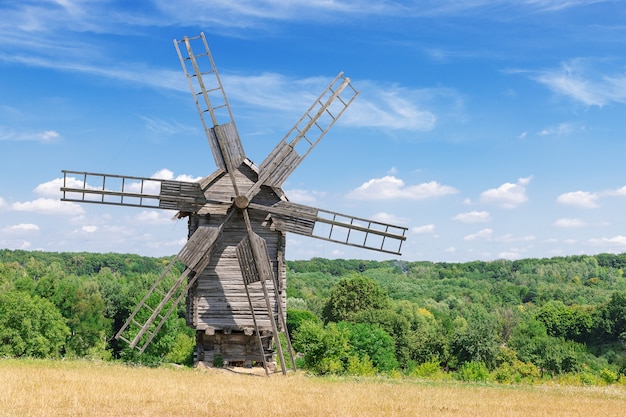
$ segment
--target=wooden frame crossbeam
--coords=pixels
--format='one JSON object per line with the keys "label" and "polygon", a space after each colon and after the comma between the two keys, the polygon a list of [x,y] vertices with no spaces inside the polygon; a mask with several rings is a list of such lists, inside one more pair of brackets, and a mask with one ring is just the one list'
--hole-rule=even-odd
{"label": "wooden frame crossbeam", "polygon": [[343,214],[290,202],[283,201],[271,206],[266,206],[250,202],[249,208],[266,211],[276,216],[274,220],[276,227],[285,231],[343,244],[392,254],[401,255],[402,244],[406,239],[406,232],[408,228]]}
{"label": "wooden frame crossbeam", "polygon": [[168,180],[142,177],[108,174],[63,170],[62,201],[103,204],[125,206],[186,211],[197,211],[207,203],[199,183]]}

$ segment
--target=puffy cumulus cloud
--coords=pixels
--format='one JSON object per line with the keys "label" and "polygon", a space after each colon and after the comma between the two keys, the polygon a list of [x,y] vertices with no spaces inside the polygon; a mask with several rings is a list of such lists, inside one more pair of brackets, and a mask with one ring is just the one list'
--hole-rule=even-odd
{"label": "puffy cumulus cloud", "polygon": [[149,210],[147,211],[143,211],[136,215],[135,217],[138,222],[146,224],[165,224],[171,222],[173,216],[172,211],[163,211]]}
{"label": "puffy cumulus cloud", "polygon": [[554,222],[554,226],[564,228],[574,228],[587,226],[587,223],[581,220],[582,219],[572,218],[560,218],[562,219],[558,219]]}
{"label": "puffy cumulus cloud", "polygon": [[[57,178],[52,180],[38,185],[34,190],[36,194],[47,197],[54,197],[58,198],[61,194],[60,188],[64,186],[64,182],[63,178]],[[72,188],[83,188],[83,182],[73,177],[67,176],[65,186]]]}
{"label": "puffy cumulus cloud", "polygon": [[90,225],[85,225],[80,228],[80,229],[82,232],[89,233],[94,233],[98,231],[98,226]]}
{"label": "puffy cumulus cloud", "polygon": [[303,204],[315,204],[319,199],[324,197],[327,193],[313,190],[293,189],[284,190],[290,201],[291,201]]}
{"label": "puffy cumulus cloud", "polygon": [[622,247],[626,248],[626,236],[620,235],[608,238],[606,237],[589,239],[589,243],[596,246],[605,246]]}
{"label": "puffy cumulus cloud", "polygon": [[597,202],[598,196],[596,193],[592,193],[584,191],[576,191],[562,194],[557,197],[557,202],[563,204],[570,205],[583,208],[595,208],[599,207]]}
{"label": "puffy cumulus cloud", "polygon": [[0,209],[2,209],[6,207],[7,205],[6,201],[1,197],[0,198]]}
{"label": "puffy cumulus cloud", "polygon": [[394,224],[399,225],[397,224],[402,224],[406,223],[407,219],[400,218],[391,214],[383,212],[382,212],[374,214],[375,215],[371,216],[371,220],[376,221],[383,223]]}
{"label": "puffy cumulus cloud", "polygon": [[467,235],[463,238],[466,241],[482,240],[486,240],[491,239],[491,238],[493,234],[493,230],[489,228],[485,228],[473,234]]}
{"label": "puffy cumulus cloud", "polygon": [[497,259],[514,260],[522,258],[522,254],[520,252],[514,251],[504,251],[506,252],[501,252],[497,254]]}
{"label": "puffy cumulus cloud", "polygon": [[36,232],[40,230],[39,226],[35,224],[27,223],[21,223],[23,224],[19,224],[8,226],[1,230],[5,233],[21,233]]}
{"label": "puffy cumulus cloud", "polygon": [[84,213],[84,209],[79,204],[67,202],[63,202],[59,200],[44,198],[40,198],[35,200],[26,202],[16,202],[11,205],[11,209],[16,211],[50,215],[79,215]]}
{"label": "puffy cumulus cloud", "polygon": [[394,176],[389,175],[384,177],[370,180],[348,193],[347,197],[352,199],[371,200],[405,199],[416,200],[421,200],[453,194],[459,192],[455,188],[440,184],[435,181],[409,186],[406,185],[403,180],[399,179]]}
{"label": "puffy cumulus cloud", "polygon": [[505,208],[513,208],[527,201],[526,188],[532,178],[533,177],[528,177],[524,178],[519,178],[516,183],[506,183],[497,188],[489,189],[481,193],[480,198],[482,202],[496,204]]}
{"label": "puffy cumulus cloud", "polygon": [[431,224],[426,225],[414,227],[410,231],[415,234],[429,234],[434,233],[435,229],[435,225]]}
{"label": "puffy cumulus cloud", "polygon": [[626,196],[626,186],[624,186],[617,189],[606,191],[604,194],[608,196]]}
{"label": "puffy cumulus cloud", "polygon": [[519,236],[515,236],[511,234],[504,234],[506,235],[499,236],[494,239],[497,242],[504,242],[508,243],[513,242],[527,242],[535,240],[535,236],[531,235]]}
{"label": "puffy cumulus cloud", "polygon": [[179,181],[194,182],[198,181],[202,179],[202,177],[193,177],[186,174],[182,174],[175,176],[173,172],[167,168],[163,168],[152,175],[151,178],[158,179]]}
{"label": "puffy cumulus cloud", "polygon": [[489,213],[485,211],[473,211],[465,213],[459,213],[451,219],[459,221],[463,223],[482,223],[491,221],[491,217]]}

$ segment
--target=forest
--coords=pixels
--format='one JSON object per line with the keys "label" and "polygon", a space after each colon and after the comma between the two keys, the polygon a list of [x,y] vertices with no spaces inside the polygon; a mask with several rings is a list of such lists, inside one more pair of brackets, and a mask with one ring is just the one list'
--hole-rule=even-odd
{"label": "forest", "polygon": [[[300,367],[315,375],[385,375],[435,379],[513,383],[533,383],[547,380],[575,384],[626,384],[626,277],[622,274],[626,264],[626,254],[600,254],[536,259],[481,261],[458,263],[313,259],[306,261],[287,261],[287,325]],[[154,366],[167,362],[192,366],[195,341],[194,332],[186,326],[184,302],[169,319],[142,356],[112,338],[172,257],[154,258],[128,254],[64,253],[0,250],[0,357],[79,358],[136,363]]]}

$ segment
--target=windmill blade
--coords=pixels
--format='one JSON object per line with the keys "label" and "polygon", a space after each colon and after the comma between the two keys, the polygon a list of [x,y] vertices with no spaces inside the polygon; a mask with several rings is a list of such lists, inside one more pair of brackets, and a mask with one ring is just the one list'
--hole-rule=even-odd
{"label": "windmill blade", "polygon": [[247,198],[252,199],[262,185],[279,187],[319,142],[359,94],[352,86],[349,79],[341,72],[336,77],[268,156],[260,166],[258,182],[247,192]]}
{"label": "windmill blade", "polygon": [[[129,344],[131,348],[137,348],[141,354],[158,332],[181,300],[194,284],[197,278],[210,262],[212,248],[221,235],[225,223],[230,219],[230,214],[219,228],[198,227],[181,250],[151,287],[114,338],[123,340]],[[172,267],[177,261],[181,261],[187,267],[165,294],[159,290]],[[123,335],[129,328],[133,328],[138,331],[131,338],[127,338]],[[150,304],[154,294],[160,295],[160,300],[156,306]],[[187,283],[182,292],[178,291],[187,278]],[[166,304],[176,297],[165,312]],[[143,319],[138,317],[143,315]]]}
{"label": "windmill blade", "polygon": [[236,248],[237,256],[242,274],[245,284],[249,284],[260,281],[271,280],[273,275],[270,258],[268,254],[267,245],[264,239],[257,234],[253,232],[249,235],[245,236]]}
{"label": "windmill blade", "polygon": [[249,207],[256,210],[262,210],[272,214],[272,220],[275,228],[284,231],[338,243],[397,255],[401,255],[402,244],[406,239],[405,235],[408,228],[352,216],[299,204],[286,201],[281,201],[271,206],[265,206],[261,204],[251,203]]}
{"label": "windmill blade", "polygon": [[175,181],[143,177],[117,175],[63,170],[63,181],[61,201],[65,201],[103,204],[174,210],[189,212],[197,212],[208,202],[198,183],[192,182]]}
{"label": "windmill blade", "polygon": [[[245,155],[232,115],[231,110],[212,56],[203,32],[198,36],[189,38],[185,36],[182,40],[173,40],[185,75],[199,114],[217,166],[230,173],[243,162]],[[200,50],[199,54],[194,52],[193,46]],[[180,48],[183,43],[185,48]]]}
{"label": "windmill blade", "polygon": [[[267,312],[270,318],[273,333],[278,339],[278,328],[276,322],[276,318],[277,314],[281,314],[281,310],[278,306],[278,313],[274,313],[269,296],[267,288],[266,281],[271,280],[273,286],[276,291],[276,286],[270,258],[267,247],[266,241],[252,230],[251,224],[247,207],[241,209],[246,224],[247,234],[236,247],[237,255],[240,267],[244,280],[244,284],[255,326],[256,333],[259,338],[259,347],[261,350],[261,355],[264,359],[265,357],[256,318],[256,314],[253,307],[248,290],[248,285],[255,282],[260,282],[266,305]],[[285,361],[280,342],[277,338],[276,345],[283,375],[286,373]],[[266,374],[268,373],[267,364],[263,358]],[[293,362],[293,353],[290,351],[291,358]],[[280,303],[278,297],[275,302]]]}

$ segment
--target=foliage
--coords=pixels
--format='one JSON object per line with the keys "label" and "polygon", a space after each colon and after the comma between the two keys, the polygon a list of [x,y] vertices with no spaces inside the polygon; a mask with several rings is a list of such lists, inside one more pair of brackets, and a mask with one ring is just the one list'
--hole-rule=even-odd
{"label": "foliage", "polygon": [[[494,380],[503,383],[527,383],[547,378],[581,384],[619,384],[626,380],[626,303],[626,254],[600,254],[510,261],[452,263],[313,259],[309,261],[287,261],[287,326],[303,366],[315,374],[349,374],[368,375],[381,372],[436,379],[456,378],[475,381]],[[172,257],[152,258],[126,254],[56,253],[0,250],[0,354],[12,356],[77,357],[116,359],[151,365],[167,362],[191,364],[195,342],[194,331],[186,326],[184,304],[179,305],[142,355],[113,338],[148,289],[170,261]],[[172,275],[180,274],[182,266],[176,264]]]}
{"label": "foliage", "polygon": [[26,356],[43,358],[48,357],[57,357],[61,355],[70,332],[63,317],[54,305],[50,302],[37,296],[32,296],[25,292],[17,291],[0,294],[0,356],[7,356],[22,357]]}
{"label": "foliage", "polygon": [[380,310],[389,307],[389,301],[387,295],[376,282],[362,275],[355,274],[338,282],[332,290],[329,298],[324,309],[324,317],[327,322],[336,322],[344,320],[349,320],[357,313],[364,310]]}
{"label": "foliage", "polygon": [[303,322],[308,320],[316,322],[319,321],[318,317],[310,311],[306,310],[292,309],[288,308],[287,311],[286,325],[290,335],[293,336],[294,332],[298,329]]}

